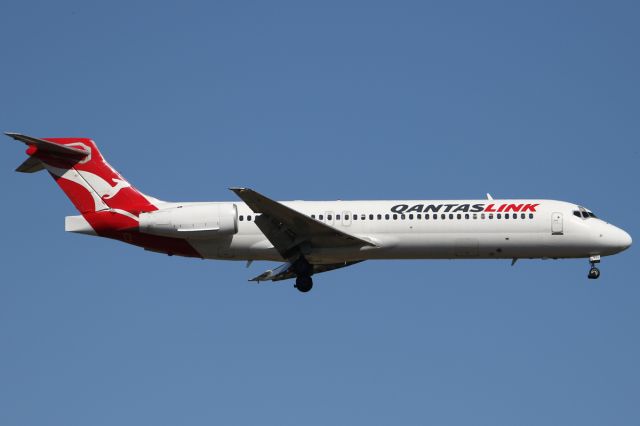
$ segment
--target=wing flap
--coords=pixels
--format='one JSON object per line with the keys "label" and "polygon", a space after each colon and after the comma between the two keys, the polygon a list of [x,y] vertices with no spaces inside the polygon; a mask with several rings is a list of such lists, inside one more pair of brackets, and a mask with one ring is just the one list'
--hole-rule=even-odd
{"label": "wing flap", "polygon": [[[279,281],[297,277],[295,273],[292,269],[289,261],[271,270],[268,270],[261,274],[249,280],[253,282],[259,283],[263,281]],[[355,261],[331,264],[316,264],[312,265],[313,269],[313,274],[318,274],[353,265],[362,262],[362,260],[358,261]]]}

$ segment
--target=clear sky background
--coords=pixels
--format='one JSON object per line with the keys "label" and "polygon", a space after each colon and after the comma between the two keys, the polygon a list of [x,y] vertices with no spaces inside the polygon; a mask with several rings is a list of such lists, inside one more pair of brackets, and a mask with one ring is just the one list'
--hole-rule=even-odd
{"label": "clear sky background", "polygon": [[[4,1],[0,6],[0,129],[43,137],[81,136],[94,138],[111,164],[142,191],[166,200],[235,200],[228,186],[250,186],[276,199],[402,199],[510,197],[560,199],[580,203],[639,239],[638,210],[640,111],[640,9],[637,2],[201,2]],[[600,281],[587,280],[588,261],[520,261],[512,268],[507,261],[371,261],[316,277],[312,293],[298,294],[290,281],[256,286],[245,282],[274,264],[207,261],[164,256],[112,241],[64,233],[64,216],[77,213],[47,174],[22,175],[12,172],[24,159],[24,146],[5,137],[0,156],[0,186],[3,195],[0,288],[0,425],[327,425],[542,425],[636,425],[640,423],[640,298],[637,245],[602,262]]]}

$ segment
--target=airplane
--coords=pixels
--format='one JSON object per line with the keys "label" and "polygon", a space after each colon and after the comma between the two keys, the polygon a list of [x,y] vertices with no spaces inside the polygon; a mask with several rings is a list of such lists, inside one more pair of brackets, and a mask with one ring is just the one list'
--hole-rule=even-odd
{"label": "airplane", "polygon": [[627,232],[596,217],[592,211],[570,202],[539,199],[493,199],[489,193],[486,199],[462,200],[329,201],[275,201],[249,188],[230,188],[242,202],[166,202],[144,194],[136,189],[104,160],[94,141],[87,138],[38,138],[7,132],[8,136],[27,145],[27,158],[15,171],[26,173],[47,170],[81,214],[65,218],[65,231],[110,238],[163,254],[198,258],[247,261],[247,267],[255,260],[279,261],[284,263],[251,279],[254,283],[295,279],[294,287],[301,292],[308,292],[313,286],[313,275],[376,259],[510,259],[512,266],[519,259],[588,258],[590,267],[587,278],[596,279],[601,275],[597,265],[603,256],[613,255],[627,249],[633,241]]}

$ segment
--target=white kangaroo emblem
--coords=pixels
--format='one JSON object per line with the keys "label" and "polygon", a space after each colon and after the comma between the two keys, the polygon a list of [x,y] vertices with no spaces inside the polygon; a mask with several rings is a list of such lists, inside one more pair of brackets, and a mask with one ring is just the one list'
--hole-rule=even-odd
{"label": "white kangaroo emblem", "polygon": [[120,190],[124,188],[131,187],[130,183],[120,179],[116,178],[112,178],[112,181],[117,184],[116,185],[107,190],[102,196],[103,199],[110,199],[114,197]]}
{"label": "white kangaroo emblem", "polygon": [[124,188],[131,187],[131,184],[118,178],[110,179],[116,184],[112,186],[105,180],[94,173],[72,169],[63,169],[52,166],[44,162],[45,167],[53,174],[61,178],[69,180],[78,184],[87,190],[93,198],[95,206],[95,211],[108,209],[108,206],[104,203],[103,199],[110,199],[114,197]]}

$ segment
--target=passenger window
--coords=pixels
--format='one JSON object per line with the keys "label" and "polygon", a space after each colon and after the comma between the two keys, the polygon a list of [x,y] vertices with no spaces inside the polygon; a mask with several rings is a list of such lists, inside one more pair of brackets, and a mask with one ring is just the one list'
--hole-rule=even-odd
{"label": "passenger window", "polygon": [[446,215],[445,214],[441,214],[441,219],[444,219],[442,220],[446,219]]}
{"label": "passenger window", "polygon": [[323,221],[321,220],[323,220],[323,215],[319,215],[319,220]]}
{"label": "passenger window", "polygon": [[417,214],[416,217],[419,221],[422,217],[421,216],[421,215],[422,214]]}
{"label": "passenger window", "polygon": [[314,213],[313,215],[312,213],[311,218],[315,219],[316,217]]}
{"label": "passenger window", "polygon": [[493,219],[494,215],[492,213],[488,215],[489,220],[490,219]]}
{"label": "passenger window", "polygon": [[349,220],[350,216],[349,215],[345,215],[345,220]]}
{"label": "passenger window", "polygon": [[393,220],[397,220],[397,216],[398,218],[397,214],[393,214]]}
{"label": "passenger window", "polygon": [[374,215],[372,214],[369,215],[369,220],[373,220],[374,219]]}
{"label": "passenger window", "polygon": [[521,218],[524,219],[525,219],[525,213],[521,213]]}
{"label": "passenger window", "polygon": [[378,220],[381,220],[382,219],[382,215],[380,214],[378,214],[377,217]]}
{"label": "passenger window", "polygon": [[336,220],[338,220],[339,221],[341,216],[339,215],[341,214],[337,214],[336,216]]}
{"label": "passenger window", "polygon": [[465,215],[465,219],[467,220],[471,217],[470,216],[467,212]]}
{"label": "passenger window", "polygon": [[509,214],[507,214],[509,213],[505,214],[505,219],[509,219]]}
{"label": "passenger window", "polygon": [[457,214],[457,219],[461,219],[462,217],[462,215],[461,214]]}
{"label": "passenger window", "polygon": [[501,219],[501,214],[499,213],[495,216],[497,216],[497,219]]}
{"label": "passenger window", "polygon": [[430,217],[430,215],[429,214],[425,214],[425,218],[427,221]]}
{"label": "passenger window", "polygon": [[385,219],[388,220],[389,220],[390,216],[389,214],[385,214]]}
{"label": "passenger window", "polygon": [[331,221],[332,219],[332,215],[327,215],[327,220]]}
{"label": "passenger window", "polygon": [[485,215],[483,212],[481,215],[481,219],[485,219]]}
{"label": "passenger window", "polygon": [[244,216],[242,215],[240,215],[239,218],[240,221],[243,221],[244,220]]}
{"label": "passenger window", "polygon": [[366,220],[366,215],[364,214],[361,215],[361,220]]}
{"label": "passenger window", "polygon": [[530,219],[533,219],[534,216],[533,213],[530,213],[529,216]]}
{"label": "passenger window", "polygon": [[413,214],[411,214],[408,216],[409,220],[413,220]]}
{"label": "passenger window", "polygon": [[251,221],[252,220],[252,216],[250,215],[247,216],[247,221]]}
{"label": "passenger window", "polygon": [[473,215],[473,219],[477,219],[477,215],[475,212]]}

